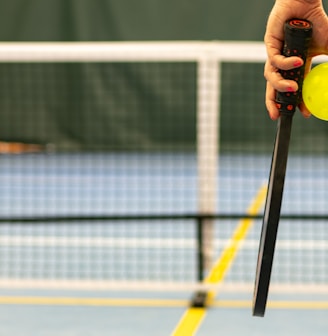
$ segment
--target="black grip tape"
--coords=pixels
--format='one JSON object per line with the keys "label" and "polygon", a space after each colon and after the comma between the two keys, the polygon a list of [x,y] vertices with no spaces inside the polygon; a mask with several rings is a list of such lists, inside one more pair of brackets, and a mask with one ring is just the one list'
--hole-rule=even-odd
{"label": "black grip tape", "polygon": [[303,59],[304,63],[301,67],[289,70],[281,70],[279,71],[284,78],[293,80],[297,82],[299,88],[297,92],[276,92],[276,105],[281,114],[293,115],[297,106],[301,101],[302,97],[302,85],[304,77],[305,65],[308,50],[312,35],[312,25],[309,21],[301,19],[292,19],[285,22],[284,29],[285,39],[282,54],[287,57],[293,56],[297,56]]}

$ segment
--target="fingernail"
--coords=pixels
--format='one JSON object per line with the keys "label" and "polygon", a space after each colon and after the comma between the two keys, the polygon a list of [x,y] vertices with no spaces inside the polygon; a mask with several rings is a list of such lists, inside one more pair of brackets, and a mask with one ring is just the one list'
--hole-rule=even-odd
{"label": "fingernail", "polygon": [[302,61],[298,60],[294,62],[294,67],[299,67],[303,64]]}
{"label": "fingernail", "polygon": [[278,113],[278,117],[276,114],[270,113],[269,114],[270,119],[274,121],[278,119],[279,115]]}
{"label": "fingernail", "polygon": [[295,89],[291,87],[287,87],[287,92],[295,92]]}

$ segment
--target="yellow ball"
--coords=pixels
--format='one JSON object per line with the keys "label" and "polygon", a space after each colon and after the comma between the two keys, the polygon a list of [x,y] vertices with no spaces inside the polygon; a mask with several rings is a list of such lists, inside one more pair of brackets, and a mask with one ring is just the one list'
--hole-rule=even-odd
{"label": "yellow ball", "polygon": [[328,63],[323,63],[314,67],[305,78],[303,83],[302,94],[304,103],[308,110],[316,117],[323,120],[328,120]]}
{"label": "yellow ball", "polygon": [[302,90],[302,94],[303,100],[307,108],[311,113],[311,114],[320,119],[328,121],[328,63],[322,63],[322,64],[315,66],[308,74],[305,78],[303,84]]}

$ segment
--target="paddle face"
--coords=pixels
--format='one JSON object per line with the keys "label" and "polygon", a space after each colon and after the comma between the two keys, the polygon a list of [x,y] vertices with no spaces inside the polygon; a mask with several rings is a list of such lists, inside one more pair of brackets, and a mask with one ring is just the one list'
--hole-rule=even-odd
{"label": "paddle face", "polygon": [[260,242],[257,267],[253,304],[253,315],[258,316],[264,316],[269,287],[276,240],[279,222],[280,213],[288,155],[288,151],[293,117],[283,115],[279,120],[273,154],[265,209]]}
{"label": "paddle face", "polygon": [[[269,288],[276,241],[280,216],[286,170],[293,117],[296,107],[299,103],[301,98],[301,88],[297,93],[277,93],[276,102],[280,112],[280,117],[278,121],[277,130],[272,158],[270,174],[265,208],[260,241],[255,282],[253,301],[253,316],[264,316],[267,300]],[[284,29],[285,33],[285,41],[283,53],[286,57],[293,56],[300,56],[305,62],[307,55],[307,51],[312,33],[312,27],[311,23],[305,20],[293,19],[286,22]],[[296,80],[300,89],[304,78],[305,63],[301,68],[281,72],[284,78]]]}

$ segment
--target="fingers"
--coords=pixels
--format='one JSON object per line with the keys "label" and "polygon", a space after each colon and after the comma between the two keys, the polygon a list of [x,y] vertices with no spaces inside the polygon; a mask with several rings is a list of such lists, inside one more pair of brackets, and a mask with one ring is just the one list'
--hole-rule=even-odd
{"label": "fingers", "polygon": [[278,55],[275,55],[270,58],[269,59],[270,64],[274,67],[278,69],[285,70],[289,70],[295,68],[297,68],[303,65],[303,60],[299,57],[296,56],[286,57],[280,54],[276,54]]}
{"label": "fingers", "polygon": [[311,117],[311,113],[310,112],[306,107],[304,103],[305,102],[301,102],[299,106],[299,109],[301,113],[304,116],[302,117],[309,118]]}
{"label": "fingers", "polygon": [[265,103],[270,117],[272,120],[276,120],[279,118],[280,114],[275,102],[275,89],[271,86],[270,82],[267,82],[266,91]]}
{"label": "fingers", "polygon": [[[267,80],[266,95],[266,105],[269,115],[272,120],[275,120],[279,118],[279,110],[277,109],[275,101],[276,91],[283,92],[295,92],[299,89],[296,81],[284,79],[278,70],[278,69],[285,70],[290,70],[302,66],[303,62],[301,58],[297,57],[285,57],[281,55],[275,55],[270,59],[268,59],[265,65],[264,72],[264,76]],[[299,107],[299,108],[303,116],[307,118],[311,116],[311,114],[306,108],[302,102]]]}
{"label": "fingers", "polygon": [[[298,89],[298,85],[296,81],[284,79],[276,67],[272,66],[268,60],[265,65],[264,74],[267,81],[266,94],[266,105],[270,118],[274,120],[278,119],[280,115],[275,102],[276,91],[285,92],[296,92]],[[285,65],[283,70],[288,70],[289,65]]]}
{"label": "fingers", "polygon": [[[266,93],[266,102],[265,100],[267,110],[268,110],[269,115],[272,120],[276,120],[279,118],[280,114],[275,101],[276,91],[269,82],[267,82]],[[310,111],[305,106],[304,102],[301,102],[298,107],[301,113],[305,118],[309,118],[311,115]]]}
{"label": "fingers", "polygon": [[[307,109],[303,101],[299,104],[299,108],[301,112],[301,113],[305,118],[309,118],[311,116],[311,112]],[[310,59],[308,59],[305,65],[305,76],[310,71],[311,67],[312,60]]]}
{"label": "fingers", "polygon": [[[272,66],[269,62],[266,62],[264,72],[264,76],[274,89],[281,92],[295,92],[298,90],[298,86],[296,81],[284,79],[276,67]],[[286,68],[282,70],[288,70]]]}

